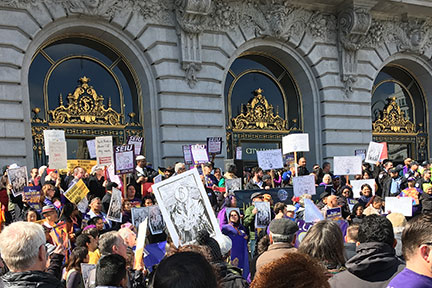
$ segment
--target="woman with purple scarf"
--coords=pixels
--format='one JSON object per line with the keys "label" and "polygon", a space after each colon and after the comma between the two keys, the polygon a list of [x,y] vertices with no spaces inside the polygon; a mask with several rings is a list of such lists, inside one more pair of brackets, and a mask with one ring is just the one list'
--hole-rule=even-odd
{"label": "woman with purple scarf", "polygon": [[249,256],[247,242],[248,244],[248,234],[245,227],[240,223],[240,213],[236,210],[232,210],[229,214],[229,220],[228,224],[222,226],[222,233],[226,235],[230,238],[232,242],[231,257],[231,264],[243,270],[242,276],[247,279],[249,272]]}
{"label": "woman with purple scarf", "polygon": [[217,216],[217,217],[221,230],[223,225],[228,224],[228,221],[226,213],[226,208],[235,208],[237,205],[237,201],[234,195],[230,195],[224,199],[224,201],[221,206],[221,210],[219,212]]}

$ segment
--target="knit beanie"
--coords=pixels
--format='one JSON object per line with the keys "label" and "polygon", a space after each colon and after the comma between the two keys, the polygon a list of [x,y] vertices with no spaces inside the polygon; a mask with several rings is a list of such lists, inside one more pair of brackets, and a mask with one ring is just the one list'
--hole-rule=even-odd
{"label": "knit beanie", "polygon": [[211,237],[210,236],[209,232],[205,230],[201,230],[197,233],[197,237],[196,241],[197,241],[199,245],[206,246],[209,248],[209,252],[212,258],[213,262],[221,261],[222,259],[222,255],[220,247],[217,241]]}

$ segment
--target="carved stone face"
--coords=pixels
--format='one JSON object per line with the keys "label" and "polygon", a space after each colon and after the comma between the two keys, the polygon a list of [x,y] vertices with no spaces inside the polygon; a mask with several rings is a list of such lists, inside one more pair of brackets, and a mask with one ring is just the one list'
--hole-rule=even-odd
{"label": "carved stone face", "polygon": [[97,8],[99,5],[99,0],[85,0],[85,4],[90,8]]}

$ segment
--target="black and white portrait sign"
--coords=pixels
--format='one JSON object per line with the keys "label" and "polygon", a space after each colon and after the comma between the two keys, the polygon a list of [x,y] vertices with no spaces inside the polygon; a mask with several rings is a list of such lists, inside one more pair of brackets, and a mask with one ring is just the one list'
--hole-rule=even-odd
{"label": "black and white portrait sign", "polygon": [[256,215],[255,216],[255,228],[266,228],[269,224],[271,220],[270,202],[254,202],[254,207],[258,210]]}
{"label": "black and white portrait sign", "polygon": [[183,245],[195,242],[198,231],[203,230],[207,230],[212,237],[221,234],[217,221],[206,192],[196,168],[188,171],[170,178],[161,182],[157,183],[152,186],[153,190],[169,232],[174,243],[177,247]]}
{"label": "black and white portrait sign", "polygon": [[132,208],[131,211],[132,222],[133,226],[138,227],[139,227],[140,223],[142,223],[148,216],[148,211],[147,207],[142,207],[138,208]]}
{"label": "black and white portrait sign", "polygon": [[107,214],[107,218],[112,221],[118,222],[122,222],[122,193],[119,189],[115,188],[113,188],[112,193],[110,204]]}
{"label": "black and white portrait sign", "polygon": [[234,193],[234,191],[241,190],[242,188],[242,183],[241,178],[236,178],[232,179],[225,179],[225,184],[226,192],[231,195],[235,194]]}
{"label": "black and white portrait sign", "polygon": [[369,163],[374,164],[380,160],[380,157],[382,152],[384,148],[384,144],[381,143],[371,142],[370,141],[366,156],[366,158],[365,162]]}
{"label": "black and white portrait sign", "polygon": [[7,170],[9,183],[12,185],[12,192],[15,197],[24,193],[24,187],[27,186],[28,181],[27,168],[28,167],[24,166],[19,168],[9,169]]}
{"label": "black and white portrait sign", "polygon": [[165,227],[165,223],[164,223],[162,215],[158,205],[152,205],[152,206],[145,207],[148,208],[149,227],[152,234],[153,235],[162,233]]}

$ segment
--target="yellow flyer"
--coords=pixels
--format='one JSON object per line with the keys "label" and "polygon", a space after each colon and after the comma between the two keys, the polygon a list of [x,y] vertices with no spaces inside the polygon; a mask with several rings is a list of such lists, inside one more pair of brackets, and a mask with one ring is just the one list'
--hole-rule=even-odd
{"label": "yellow flyer", "polygon": [[75,204],[77,204],[86,196],[89,191],[89,190],[82,180],[81,178],[80,180],[66,191],[64,195],[69,201]]}

